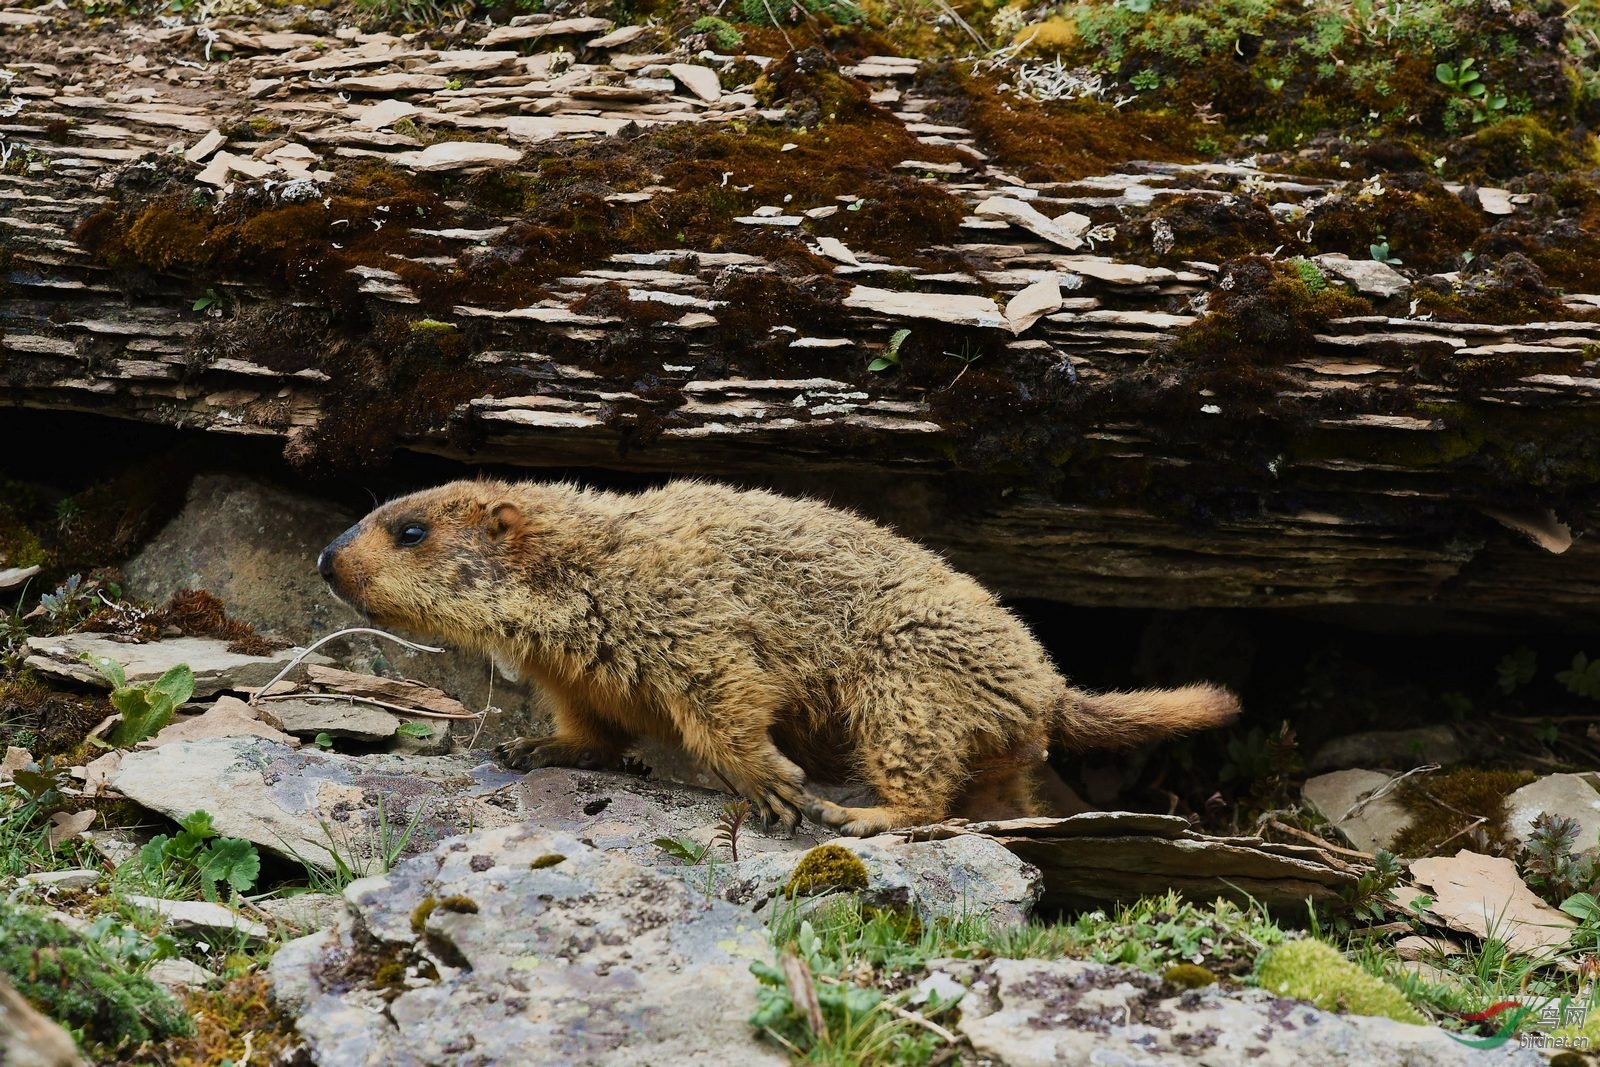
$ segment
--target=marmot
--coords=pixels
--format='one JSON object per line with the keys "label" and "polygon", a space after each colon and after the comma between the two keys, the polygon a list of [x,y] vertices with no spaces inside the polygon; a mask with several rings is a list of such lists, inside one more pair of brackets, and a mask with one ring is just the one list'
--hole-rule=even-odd
{"label": "marmot", "polygon": [[[497,751],[514,768],[612,766],[639,734],[669,739],[706,763],[767,820],[794,829],[803,814],[855,837],[937,821],[956,812],[978,818],[1032,814],[1030,782],[1055,740],[1075,749],[1121,746],[1230,721],[1239,709],[1233,693],[1213,685],[1092,695],[1069,686],[1023,623],[982,587],[931,552],[874,522],[819,502],[690,480],[630,495],[557,484],[462,481],[403,497],[376,509],[323,550],[318,568],[335,593],[381,625],[401,628],[489,654],[503,670],[546,687],[553,699],[554,734],[510,740]],[[877,788],[882,806],[849,809],[808,795],[806,774],[825,781],[855,776]]]}

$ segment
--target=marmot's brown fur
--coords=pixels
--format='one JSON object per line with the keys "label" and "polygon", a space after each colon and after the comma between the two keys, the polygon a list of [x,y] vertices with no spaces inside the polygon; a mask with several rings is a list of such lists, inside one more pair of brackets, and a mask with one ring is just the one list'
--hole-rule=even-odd
{"label": "marmot's brown fur", "polygon": [[[318,565],[335,592],[374,620],[488,653],[505,669],[543,685],[553,697],[554,735],[502,744],[499,754],[516,768],[610,765],[639,734],[668,739],[706,763],[765,817],[795,827],[802,814],[856,836],[963,814],[979,818],[1031,813],[1030,782],[1053,741],[1076,749],[1119,746],[1227,722],[1239,709],[1232,693],[1211,685],[1095,695],[1071,688],[1024,625],[980,585],[923,548],[868,520],[817,502],[690,481],[629,495],[551,484],[462,481],[404,497],[376,509],[327,548]],[[806,773],[825,780],[856,776],[877,788],[882,806],[850,809],[808,795]]]}

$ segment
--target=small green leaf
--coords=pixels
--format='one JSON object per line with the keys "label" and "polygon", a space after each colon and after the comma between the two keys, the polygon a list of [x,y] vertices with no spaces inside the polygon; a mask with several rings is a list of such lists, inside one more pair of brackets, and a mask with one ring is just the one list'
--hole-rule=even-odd
{"label": "small green leaf", "polygon": [[143,846],[139,852],[140,867],[147,874],[156,875],[161,872],[165,864],[165,847],[172,839],[167,835],[158,835]]}
{"label": "small green leaf", "polygon": [[201,840],[209,839],[218,836],[213,824],[213,817],[203,809],[198,809],[179,821],[179,826],[186,832]]}
{"label": "small green leaf", "polygon": [[226,838],[213,842],[197,860],[196,866],[206,881],[225,881],[238,892],[245,892],[254,885],[260,870],[260,858],[258,852],[250,842],[234,838]]}
{"label": "small green leaf", "polygon": [[881,372],[895,365],[892,361],[879,357],[871,361],[868,366],[869,371],[876,372]]}
{"label": "small green leaf", "polygon": [[1581,921],[1587,921],[1593,918],[1600,918],[1600,902],[1592,893],[1582,892],[1569,897],[1560,904],[1560,909],[1568,914],[1573,916]]}
{"label": "small green leaf", "polygon": [[331,749],[333,746],[333,740],[330,734],[324,731],[317,733],[313,739],[313,743],[319,747],[325,749]]}
{"label": "small green leaf", "polygon": [[427,739],[433,737],[433,729],[425,724],[414,722],[404,722],[396,730],[396,734],[404,737],[420,739]]}

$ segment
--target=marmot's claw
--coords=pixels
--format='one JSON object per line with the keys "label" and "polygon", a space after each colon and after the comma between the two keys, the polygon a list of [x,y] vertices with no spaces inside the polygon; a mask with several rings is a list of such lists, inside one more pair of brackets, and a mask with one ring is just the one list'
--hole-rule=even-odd
{"label": "marmot's claw", "polygon": [[525,771],[546,767],[571,767],[581,769],[605,769],[614,763],[603,752],[577,747],[553,737],[519,737],[501,744],[495,748],[496,757],[509,768]]}

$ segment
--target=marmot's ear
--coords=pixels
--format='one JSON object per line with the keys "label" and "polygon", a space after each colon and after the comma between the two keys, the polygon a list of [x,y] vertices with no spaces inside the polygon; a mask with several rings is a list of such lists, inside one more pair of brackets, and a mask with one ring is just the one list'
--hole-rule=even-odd
{"label": "marmot's ear", "polygon": [[485,530],[493,541],[502,541],[521,531],[524,526],[524,519],[520,510],[515,504],[508,501],[503,501],[492,506],[488,511],[485,521]]}

